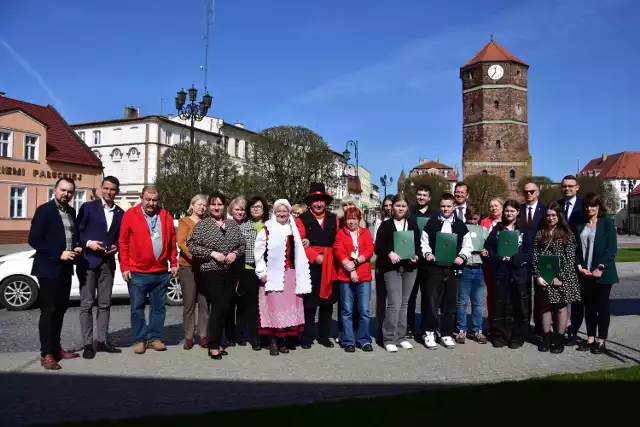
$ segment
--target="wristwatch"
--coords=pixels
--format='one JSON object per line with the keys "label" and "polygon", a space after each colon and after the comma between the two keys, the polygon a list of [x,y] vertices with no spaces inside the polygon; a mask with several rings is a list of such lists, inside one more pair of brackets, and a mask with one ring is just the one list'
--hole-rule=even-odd
{"label": "wristwatch", "polygon": [[602,271],[604,271],[606,268],[606,266],[600,265],[598,267],[597,265],[597,270]]}

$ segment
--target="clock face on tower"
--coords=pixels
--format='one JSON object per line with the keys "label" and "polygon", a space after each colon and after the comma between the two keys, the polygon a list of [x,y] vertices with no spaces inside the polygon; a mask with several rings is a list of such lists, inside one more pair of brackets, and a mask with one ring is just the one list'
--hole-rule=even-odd
{"label": "clock face on tower", "polygon": [[503,68],[499,65],[495,64],[491,66],[490,66],[488,70],[488,75],[491,79],[496,80],[498,80],[503,77],[504,73],[504,72]]}

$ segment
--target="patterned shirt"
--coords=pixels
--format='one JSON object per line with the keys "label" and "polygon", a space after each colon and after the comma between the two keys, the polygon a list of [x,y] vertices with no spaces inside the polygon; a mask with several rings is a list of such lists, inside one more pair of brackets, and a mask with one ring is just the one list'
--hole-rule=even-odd
{"label": "patterned shirt", "polygon": [[54,197],[54,200],[63,223],[65,233],[66,245],[66,251],[73,251],[75,245],[76,239],[74,223],[75,223],[73,214],[69,206],[62,206]]}
{"label": "patterned shirt", "polygon": [[187,243],[188,248],[194,258],[198,258],[202,260],[200,267],[200,271],[223,270],[229,269],[230,265],[223,263],[219,263],[210,256],[213,251],[222,253],[226,256],[231,252],[236,252],[238,258],[245,255],[246,240],[241,231],[240,226],[232,219],[225,220],[222,227],[218,226],[213,218],[209,217],[202,220],[195,226]]}

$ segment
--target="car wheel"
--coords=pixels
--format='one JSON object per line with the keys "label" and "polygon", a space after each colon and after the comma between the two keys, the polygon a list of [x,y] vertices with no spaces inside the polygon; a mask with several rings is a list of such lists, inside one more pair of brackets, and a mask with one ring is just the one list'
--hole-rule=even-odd
{"label": "car wheel", "polygon": [[38,284],[31,278],[24,276],[13,276],[4,280],[0,285],[0,302],[7,310],[14,311],[29,310],[36,302],[38,297],[39,289]]}
{"label": "car wheel", "polygon": [[182,288],[180,282],[177,278],[172,277],[169,284],[165,298],[165,302],[167,305],[176,306],[182,305],[183,301]]}

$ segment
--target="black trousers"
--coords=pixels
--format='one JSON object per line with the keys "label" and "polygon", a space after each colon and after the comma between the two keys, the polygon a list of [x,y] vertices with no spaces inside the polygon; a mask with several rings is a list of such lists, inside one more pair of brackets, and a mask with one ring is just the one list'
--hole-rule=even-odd
{"label": "black trousers", "polygon": [[583,321],[585,317],[585,306],[583,300],[571,303],[570,324],[569,328],[569,332],[573,334],[577,334],[582,325]]}
{"label": "black trousers", "polygon": [[608,333],[610,322],[610,293],[613,285],[598,284],[595,278],[581,277],[580,282],[585,311],[587,335],[605,340],[608,338]]}
{"label": "black trousers", "polygon": [[500,339],[508,342],[523,343],[527,341],[529,330],[529,325],[526,317],[529,303],[527,301],[529,294],[527,290],[528,283],[527,279],[519,281],[508,277],[502,278],[495,278],[493,285],[493,304],[491,328],[491,335],[493,339]]}
{"label": "black trousers", "polygon": [[72,278],[73,270],[69,268],[65,268],[57,278],[51,279],[38,277],[38,281],[40,286],[39,295],[39,303],[41,312],[39,322],[39,333],[41,349],[41,357],[49,354],[55,355],[61,351],[61,333],[64,316],[68,307]]}
{"label": "black trousers", "polygon": [[[305,323],[303,337],[303,344],[309,344],[313,342],[314,336],[319,340],[326,340],[330,338],[331,334],[333,307],[336,296],[336,292],[332,292],[331,298],[327,299],[320,298],[320,285],[322,274],[322,265],[314,263],[310,265],[310,272],[312,288],[312,292],[303,296]],[[315,328],[315,318],[318,310],[318,326],[317,335],[314,334]]]}
{"label": "black trousers", "polygon": [[242,331],[238,331],[236,323],[237,321],[237,310],[239,310],[240,301],[241,299],[236,290],[236,288],[238,285],[238,279],[237,274],[233,280],[234,283],[224,324],[224,335],[226,338],[227,342],[235,342],[239,341],[236,339],[238,334],[242,334]]}
{"label": "black trousers", "polygon": [[[421,328],[430,332],[439,332],[441,336],[453,336],[457,303],[458,280],[452,268],[433,266],[427,267],[427,279],[426,286],[424,287],[427,301],[426,310],[422,315],[423,324]],[[437,315],[440,309],[441,315]]]}
{"label": "black trousers", "polygon": [[228,270],[212,271],[204,271],[200,273],[199,278],[201,282],[200,290],[205,296],[210,307],[210,312],[207,337],[209,349],[218,349],[221,345],[222,332],[226,321],[232,295],[234,291],[236,275]]}
{"label": "black trousers", "polygon": [[237,309],[234,340],[237,342],[244,342],[244,331],[247,330],[249,342],[252,346],[259,345],[259,339],[258,333],[259,321],[258,295],[259,287],[259,278],[255,275],[255,270],[249,269],[245,269],[240,276],[237,298]]}
{"label": "black trousers", "polygon": [[[407,312],[407,329],[412,332],[416,339],[421,338],[425,331],[425,315],[428,305],[427,290],[426,290],[428,279],[427,269],[421,265],[418,269],[415,283],[409,298]],[[418,291],[420,291],[421,299],[420,297],[421,318],[420,327],[416,329],[416,311]]]}

